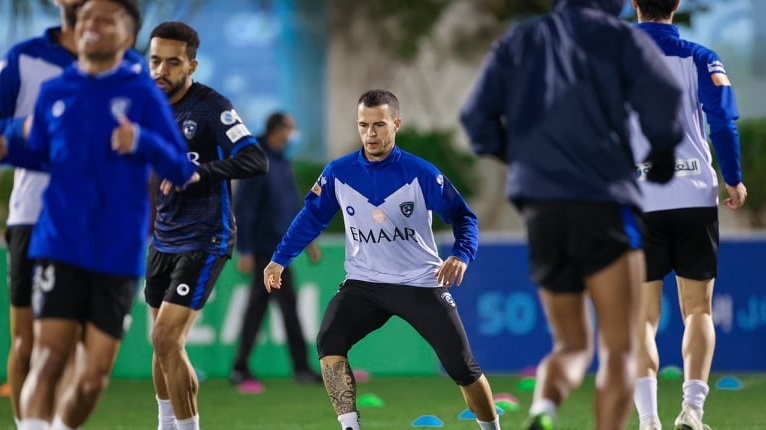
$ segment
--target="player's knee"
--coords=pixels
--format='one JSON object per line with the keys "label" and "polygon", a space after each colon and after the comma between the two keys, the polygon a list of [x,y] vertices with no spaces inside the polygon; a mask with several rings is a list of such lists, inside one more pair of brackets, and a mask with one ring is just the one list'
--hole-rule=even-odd
{"label": "player's knee", "polygon": [[478,380],[483,374],[480,368],[472,356],[467,359],[463,357],[455,357],[455,359],[448,359],[442,360],[442,364],[444,367],[446,372],[455,383],[461,386],[467,386],[472,384]]}
{"label": "player's knee", "polygon": [[97,397],[107,386],[109,381],[109,372],[104,372],[103,370],[95,369],[89,369],[81,378],[78,384],[79,391],[84,397],[92,399]]}
{"label": "player's knee", "polygon": [[33,339],[30,337],[18,336],[14,338],[12,348],[12,353],[15,354],[17,362],[24,363],[22,364],[28,365],[31,359],[33,344]]}
{"label": "player's knee", "polygon": [[345,340],[338,336],[332,336],[328,335],[327,331],[320,331],[317,337],[317,348],[319,357],[332,356],[346,356],[350,348],[345,341]]}
{"label": "player's knee", "polygon": [[176,334],[165,325],[160,325],[158,324],[152,329],[151,340],[156,353],[159,357],[163,357],[176,351],[179,351],[182,347],[182,337]]}

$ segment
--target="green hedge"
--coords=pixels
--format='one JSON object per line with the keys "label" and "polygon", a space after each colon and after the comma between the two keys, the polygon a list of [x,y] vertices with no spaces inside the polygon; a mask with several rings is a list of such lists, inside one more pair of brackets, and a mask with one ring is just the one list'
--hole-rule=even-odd
{"label": "green hedge", "polygon": [[[747,213],[752,227],[762,228],[766,225],[764,214],[766,206],[766,118],[750,119],[738,121],[738,126],[740,134],[741,150],[741,161],[743,176],[743,183],[747,186],[748,196],[743,210]],[[728,197],[724,186],[720,186],[722,199]],[[723,181],[719,182],[723,185]]]}

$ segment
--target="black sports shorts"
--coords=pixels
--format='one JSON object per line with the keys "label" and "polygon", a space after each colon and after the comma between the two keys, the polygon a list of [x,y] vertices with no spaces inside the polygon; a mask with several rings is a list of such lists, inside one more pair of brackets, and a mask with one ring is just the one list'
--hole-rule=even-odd
{"label": "black sports shorts", "polygon": [[10,304],[15,307],[30,307],[32,294],[32,277],[34,261],[28,258],[28,253],[33,227],[33,225],[18,225],[16,226],[9,226],[6,231],[6,241],[8,249],[9,292]]}
{"label": "black sports shorts", "polygon": [[[351,347],[370,333],[381,327],[393,316],[398,316],[410,324],[433,348],[447,373],[458,385],[465,386],[474,382],[483,374],[474,358],[453,298],[447,288],[430,288],[346,280],[329,303],[324,315],[317,339],[317,347],[320,358],[329,355],[346,356]],[[405,350],[390,352],[394,354],[406,354]]]}
{"label": "black sports shorts", "polygon": [[174,254],[161,252],[151,245],[147,261],[147,270],[145,290],[144,290],[146,302],[153,308],[159,308],[162,302],[165,301],[198,310],[203,307],[210,295],[219,276],[229,257],[198,250]]}
{"label": "black sports shorts", "polygon": [[131,307],[138,288],[138,278],[134,276],[121,276],[98,273],[64,263],[47,260],[36,260],[34,268],[32,305],[34,317],[38,319],[53,318],[74,319],[83,323],[90,322],[104,332],[117,339],[121,339],[129,327]]}
{"label": "black sports shorts", "polygon": [[541,287],[555,293],[576,293],[583,292],[585,288],[585,278],[598,272],[612,263],[630,249],[637,249],[641,247],[641,235],[642,225],[640,212],[632,208],[615,204],[563,202],[553,203],[526,203],[521,210],[527,226],[530,257],[530,270],[532,279]]}
{"label": "black sports shorts", "polygon": [[717,277],[719,234],[718,207],[698,207],[648,212],[644,214],[646,227],[643,239],[646,259],[646,281],[649,282],[663,279],[671,271],[675,271],[677,276],[695,280],[709,280]]}

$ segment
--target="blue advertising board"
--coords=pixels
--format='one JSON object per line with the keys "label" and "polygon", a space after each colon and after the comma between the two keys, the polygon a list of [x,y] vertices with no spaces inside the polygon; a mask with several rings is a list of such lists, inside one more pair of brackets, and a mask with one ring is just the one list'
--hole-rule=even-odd
{"label": "blue advertising board", "polygon": [[[462,286],[451,289],[457,303],[475,355],[483,370],[489,373],[517,372],[536,365],[551,348],[551,339],[535,287],[528,276],[528,248],[523,242],[485,243],[481,245],[476,261],[471,264]],[[720,247],[719,278],[716,283],[713,305],[713,311],[717,337],[716,353],[713,363],[713,371],[766,371],[766,296],[761,265],[766,252],[766,240],[723,240]],[[674,276],[666,277],[663,293],[663,307],[657,340],[662,366],[682,364],[681,349],[683,325],[679,309]]]}

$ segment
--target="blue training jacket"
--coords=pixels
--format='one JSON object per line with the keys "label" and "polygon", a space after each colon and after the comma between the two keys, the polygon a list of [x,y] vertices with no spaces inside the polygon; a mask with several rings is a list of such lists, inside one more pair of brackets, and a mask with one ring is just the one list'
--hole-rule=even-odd
{"label": "blue training jacket", "polygon": [[627,121],[632,108],[639,113],[643,131],[655,150],[669,151],[682,139],[682,130],[677,118],[681,92],[677,82],[662,60],[662,52],[645,33],[619,20],[617,16],[625,0],[558,0],[552,13],[513,28],[494,45],[461,112],[461,120],[476,153],[497,156],[509,165],[507,188],[509,198],[518,204],[527,201],[575,201],[617,203],[638,208],[641,202],[629,140]]}
{"label": "blue training jacket", "polygon": [[[113,275],[142,276],[145,268],[145,247],[149,231],[149,209],[148,186],[151,168],[177,185],[184,185],[194,172],[194,166],[186,155],[186,147],[177,127],[166,97],[138,64],[123,62],[117,69],[101,75],[87,76],[75,66],[68,67],[61,76],[43,84],[35,108],[32,129],[26,145],[15,139],[9,140],[9,152],[6,161],[21,167],[34,167],[45,165],[50,175],[50,183],[43,196],[43,209],[33,232],[29,253],[30,258],[54,260],[95,272]],[[133,154],[121,155],[111,150],[111,137],[119,115],[124,115],[137,126],[137,145]]]}

